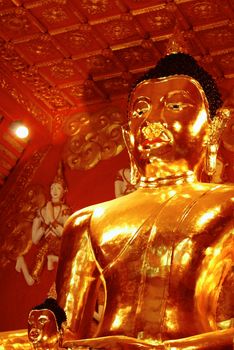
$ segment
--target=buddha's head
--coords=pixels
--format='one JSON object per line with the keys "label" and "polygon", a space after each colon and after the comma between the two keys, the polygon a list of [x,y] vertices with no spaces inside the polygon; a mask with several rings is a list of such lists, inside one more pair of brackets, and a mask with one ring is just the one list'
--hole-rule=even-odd
{"label": "buddha's head", "polygon": [[206,150],[210,123],[216,111],[221,105],[221,99],[217,88],[211,76],[201,68],[193,58],[187,54],[178,53],[169,55],[160,60],[156,67],[138,81],[130,94],[129,103],[128,125],[129,131],[128,146],[140,176],[163,178],[182,174],[192,171],[198,172]]}
{"label": "buddha's head", "polygon": [[50,298],[43,303],[37,306],[30,311],[28,318],[28,336],[29,340],[35,348],[52,349],[58,348],[60,336],[60,332],[62,323],[66,320],[66,316],[64,311],[59,307],[54,299]]}

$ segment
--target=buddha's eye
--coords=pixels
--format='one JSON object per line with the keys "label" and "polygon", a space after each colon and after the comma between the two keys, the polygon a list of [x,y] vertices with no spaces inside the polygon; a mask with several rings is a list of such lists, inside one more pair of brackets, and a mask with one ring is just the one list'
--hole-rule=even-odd
{"label": "buddha's eye", "polygon": [[142,116],[147,110],[142,109],[138,109],[134,111],[132,115],[134,119],[135,118],[141,118]]}
{"label": "buddha's eye", "polygon": [[45,316],[41,316],[41,318],[40,316],[38,320],[41,325],[43,325],[49,321],[47,317]]}
{"label": "buddha's eye", "polygon": [[168,102],[170,103],[165,103],[166,108],[173,111],[178,112],[183,110],[187,107],[192,107],[192,105],[188,103],[176,102]]}
{"label": "buddha's eye", "polygon": [[141,118],[146,112],[150,111],[151,107],[151,102],[149,98],[148,97],[144,97],[142,96],[135,101],[133,105],[133,110],[132,117],[135,118]]}

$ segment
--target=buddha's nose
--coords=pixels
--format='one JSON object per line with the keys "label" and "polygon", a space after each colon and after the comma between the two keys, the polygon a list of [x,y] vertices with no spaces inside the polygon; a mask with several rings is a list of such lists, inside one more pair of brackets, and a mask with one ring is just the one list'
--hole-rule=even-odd
{"label": "buddha's nose", "polygon": [[29,333],[29,337],[32,339],[34,339],[38,338],[39,334],[40,336],[40,331],[36,328],[32,328]]}
{"label": "buddha's nose", "polygon": [[148,116],[146,121],[152,123],[159,122],[162,124],[166,123],[166,120],[164,114],[164,109],[162,104],[159,104],[156,108],[152,109],[152,110]]}

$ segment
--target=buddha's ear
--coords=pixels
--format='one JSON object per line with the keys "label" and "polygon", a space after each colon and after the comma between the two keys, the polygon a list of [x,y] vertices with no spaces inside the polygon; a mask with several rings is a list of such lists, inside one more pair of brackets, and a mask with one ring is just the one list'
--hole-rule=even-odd
{"label": "buddha's ear", "polygon": [[207,175],[212,176],[214,173],[216,169],[216,163],[218,150],[220,142],[221,136],[229,118],[231,114],[229,109],[225,108],[220,108],[219,110],[218,108],[216,115],[212,121],[210,125],[210,128],[208,137],[206,153],[205,162],[205,171]]}
{"label": "buddha's ear", "polygon": [[130,179],[132,185],[136,185],[139,182],[140,176],[137,166],[134,159],[133,152],[133,145],[132,141],[134,141],[131,139],[133,136],[130,131],[128,123],[122,127],[123,138],[125,142],[128,152],[130,160],[131,177],[131,181]]}

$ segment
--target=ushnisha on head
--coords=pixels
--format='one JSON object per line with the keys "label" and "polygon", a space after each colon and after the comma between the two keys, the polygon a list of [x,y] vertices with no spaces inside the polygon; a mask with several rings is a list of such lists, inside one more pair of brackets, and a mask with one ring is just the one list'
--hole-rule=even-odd
{"label": "ushnisha on head", "polygon": [[34,307],[30,312],[28,318],[28,337],[34,348],[39,349],[56,349],[59,345],[60,338],[61,334],[61,329],[62,323],[66,321],[66,315],[63,309],[59,307],[55,299],[51,298],[47,298],[45,302],[41,304]]}
{"label": "ushnisha on head", "polygon": [[[153,178],[157,180],[175,179],[192,175],[196,178],[200,179],[203,170],[210,176],[215,167],[215,159],[217,152],[219,140],[219,134],[228,116],[228,111],[217,110],[223,105],[220,94],[214,80],[190,55],[182,53],[173,53],[162,58],[157,65],[138,81],[130,94],[128,113],[128,129],[124,133],[133,166],[133,172],[142,178]],[[215,140],[215,144],[211,143]]]}

